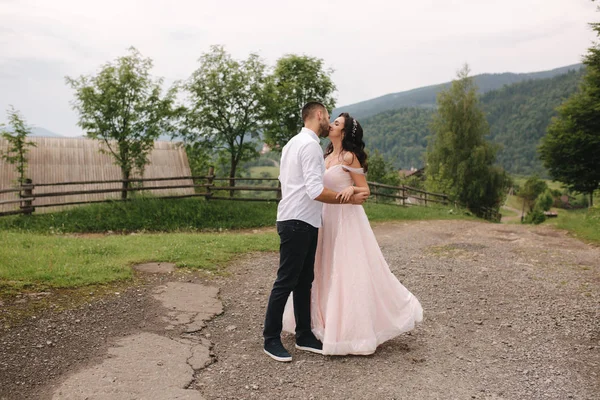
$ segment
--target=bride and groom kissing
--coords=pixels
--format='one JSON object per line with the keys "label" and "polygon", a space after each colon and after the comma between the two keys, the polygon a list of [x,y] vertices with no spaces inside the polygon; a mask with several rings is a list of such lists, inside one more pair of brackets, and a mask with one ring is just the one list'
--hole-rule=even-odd
{"label": "bride and groom kissing", "polygon": [[[366,355],[374,353],[378,345],[414,328],[415,323],[422,321],[422,308],[417,298],[404,287],[392,273],[381,252],[362,205],[370,193],[365,175],[368,167],[362,128],[359,122],[347,113],[342,113],[332,124],[326,107],[318,102],[309,102],[302,109],[303,129],[282,148],[279,179],[281,183],[282,196],[277,213],[277,231],[280,237],[280,260],[276,278],[268,302],[264,327],[264,352],[276,361],[289,362],[293,358],[281,342],[282,329],[295,334],[297,349],[325,355]],[[331,139],[324,156],[320,144],[320,138]]]}

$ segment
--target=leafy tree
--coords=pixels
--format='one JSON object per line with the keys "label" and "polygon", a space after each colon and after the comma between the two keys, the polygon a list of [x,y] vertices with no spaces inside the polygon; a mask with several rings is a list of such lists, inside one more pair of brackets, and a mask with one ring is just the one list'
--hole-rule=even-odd
{"label": "leafy tree", "polygon": [[368,172],[367,177],[369,181],[391,185],[398,186],[400,183],[400,178],[398,173],[392,164],[385,159],[376,149],[369,157],[368,162]]}
{"label": "leafy tree", "polygon": [[310,101],[320,101],[331,111],[335,105],[333,94],[337,88],[330,77],[334,70],[324,68],[322,60],[317,58],[292,54],[284,56],[278,60],[273,73],[269,78],[267,87],[268,93],[268,106],[266,110],[268,121],[264,132],[266,141],[272,148],[281,148],[291,138],[298,133],[303,125],[301,110],[304,104]]}
{"label": "leafy tree", "polygon": [[551,190],[547,189],[539,194],[535,201],[533,209],[528,213],[524,220],[525,223],[539,224],[545,221],[546,219],[545,211],[548,211],[552,207],[554,200]]}
{"label": "leafy tree", "polygon": [[438,108],[431,128],[434,133],[427,152],[427,164],[426,168],[427,186],[430,191],[447,193],[452,198],[465,205],[475,213],[479,213],[483,207],[498,209],[504,200],[506,180],[504,170],[494,166],[496,152],[496,148],[484,139],[490,129],[480,106],[474,81],[469,75],[469,69],[466,65],[458,74],[458,79],[452,82],[450,89],[441,92],[438,97]]}
{"label": "leafy tree", "polygon": [[137,171],[141,176],[148,161],[148,155],[154,146],[154,142],[162,133],[173,133],[172,119],[174,115],[173,105],[176,91],[172,89],[162,96],[162,78],[154,79],[149,75],[153,64],[151,59],[142,57],[138,50],[131,47],[128,54],[104,65],[96,76],[66,77],[66,82],[75,90],[75,99],[72,107],[79,112],[79,125],[86,133],[87,137],[102,141],[107,148],[102,150],[112,155],[116,163],[120,168],[123,181],[121,196],[123,200],[127,198],[128,179]]}
{"label": "leafy tree", "polygon": [[[593,194],[600,186],[600,49],[600,43],[588,49],[588,53],[584,58],[584,63],[587,68],[579,91],[570,97],[558,110],[559,116],[553,119],[539,149],[540,156],[553,179],[562,182],[570,189],[579,192],[589,194],[590,206],[593,206]],[[600,23],[590,24],[600,38]]]}
{"label": "leafy tree", "polygon": [[[552,117],[557,115],[556,108],[572,94],[576,92],[586,70],[580,69],[566,72],[558,76],[546,79],[528,80],[507,86],[497,90],[488,91],[480,97],[480,103],[490,127],[487,139],[501,146],[497,154],[497,162],[506,170],[512,173],[523,175],[543,175],[548,174],[537,155],[537,147],[540,140],[545,134]],[[427,137],[431,135],[430,124],[436,109],[424,108],[402,108],[387,111],[362,119],[361,123],[365,131],[365,142],[368,148],[379,150],[384,157],[392,162],[396,168],[408,169],[412,167],[422,167],[427,146]]]}
{"label": "leafy tree", "polygon": [[20,113],[11,106],[7,111],[10,131],[2,131],[1,135],[8,143],[8,148],[4,153],[0,153],[1,157],[8,163],[14,165],[18,174],[18,182],[21,186],[25,182],[26,176],[28,147],[36,147],[35,143],[27,141],[27,136],[31,134],[31,129],[26,123]]}
{"label": "leafy tree", "polygon": [[525,211],[526,205],[529,212],[534,208],[536,198],[549,189],[546,182],[535,175],[528,178],[521,189],[518,194],[523,200],[523,211]]}
{"label": "leafy tree", "polygon": [[[188,92],[191,104],[185,115],[184,127],[182,133],[188,143],[196,143],[216,151],[221,161],[226,159],[229,165],[229,177],[234,179],[240,162],[254,159],[258,154],[254,139],[258,137],[265,116],[266,74],[266,66],[256,54],[251,54],[246,60],[240,61],[233,59],[222,46],[213,46],[210,52],[203,54],[200,59],[200,66],[184,84],[184,89]],[[235,187],[235,180],[231,179],[229,184]]]}

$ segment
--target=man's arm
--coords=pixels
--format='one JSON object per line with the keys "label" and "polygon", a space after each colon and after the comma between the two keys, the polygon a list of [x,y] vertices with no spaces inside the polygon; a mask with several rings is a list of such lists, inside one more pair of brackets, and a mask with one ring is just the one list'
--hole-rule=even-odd
{"label": "man's arm", "polygon": [[[339,199],[335,199],[338,193],[324,187],[323,182],[323,174],[322,170],[323,162],[323,156],[320,147],[315,142],[315,145],[309,144],[304,146],[300,151],[299,155],[301,160],[303,176],[307,194],[311,199],[330,204],[340,204],[343,202]],[[348,203],[355,204],[362,204],[368,196],[358,193],[351,197]]]}
{"label": "man's arm", "polygon": [[341,199],[337,197],[338,193],[326,188],[324,188],[321,194],[314,199],[321,202],[329,204],[352,204],[359,205],[364,203],[369,196],[369,193],[357,193],[351,196],[347,203],[343,203]]}

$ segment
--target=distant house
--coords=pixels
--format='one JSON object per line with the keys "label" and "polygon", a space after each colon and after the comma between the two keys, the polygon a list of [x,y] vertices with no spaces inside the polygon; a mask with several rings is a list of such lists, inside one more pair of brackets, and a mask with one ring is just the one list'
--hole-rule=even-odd
{"label": "distant house", "polygon": [[423,177],[424,175],[425,169],[424,167],[419,169],[413,167],[409,170],[402,170],[402,169],[398,171],[400,178],[407,178],[412,176],[419,177]]}

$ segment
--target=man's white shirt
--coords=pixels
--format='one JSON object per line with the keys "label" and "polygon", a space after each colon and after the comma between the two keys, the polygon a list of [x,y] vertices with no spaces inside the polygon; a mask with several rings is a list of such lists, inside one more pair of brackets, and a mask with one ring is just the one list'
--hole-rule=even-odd
{"label": "man's white shirt", "polygon": [[325,172],[325,166],[324,159],[318,136],[310,129],[304,128],[282,148],[279,181],[281,182],[282,198],[278,206],[277,221],[296,220],[301,220],[317,228],[321,227],[321,221],[322,203],[313,199],[320,195],[324,189],[323,182],[323,176]]}

